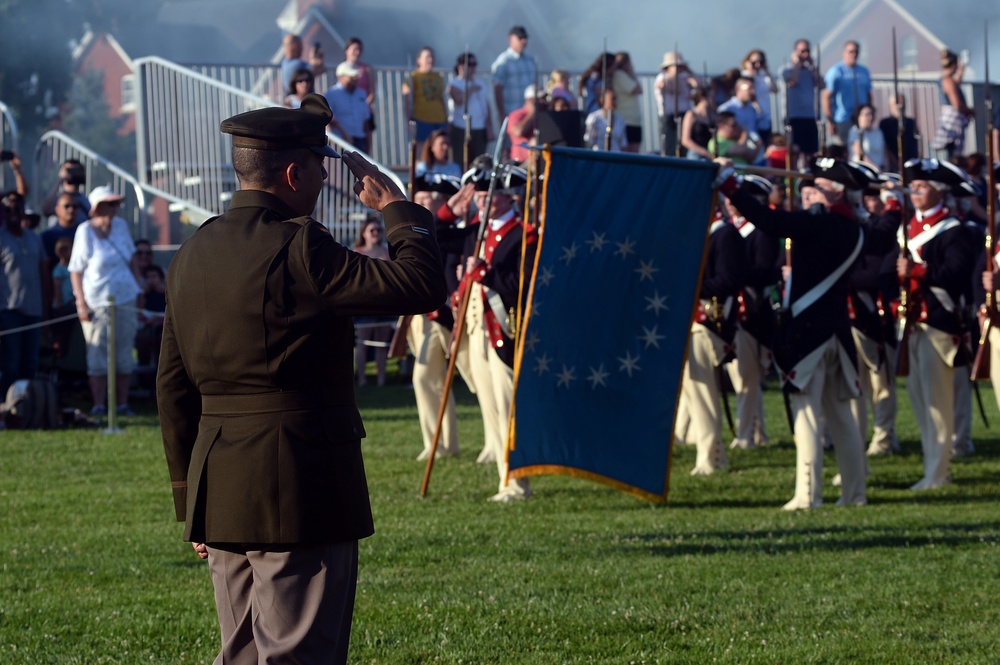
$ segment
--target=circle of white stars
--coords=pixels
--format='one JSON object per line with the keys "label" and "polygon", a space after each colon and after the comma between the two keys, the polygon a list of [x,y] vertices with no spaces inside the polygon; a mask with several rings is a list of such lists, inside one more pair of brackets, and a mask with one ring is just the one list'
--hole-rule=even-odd
{"label": "circle of white stars", "polygon": [[[599,233],[595,231],[590,238],[580,243],[574,240],[558,249],[558,258],[541,267],[537,276],[530,317],[536,321],[546,309],[544,302],[547,287],[576,261],[585,261],[592,256],[610,252],[613,261],[621,261],[624,269],[629,270],[637,276],[636,288],[640,290],[642,299],[634,307],[641,310],[636,318],[641,320],[634,336],[626,341],[607,358],[596,358],[597,364],[576,366],[564,363],[544,349],[539,355],[535,352],[543,342],[538,333],[538,326],[528,325],[528,333],[524,343],[533,363],[527,367],[540,378],[549,377],[559,389],[571,389],[579,385],[594,391],[609,387],[609,382],[616,376],[631,378],[638,376],[643,370],[644,356],[661,351],[661,342],[667,337],[660,332],[661,316],[668,311],[669,293],[662,291],[658,284],[662,269],[653,261],[639,255],[637,242],[627,236],[619,241],[607,237],[607,233]],[[632,339],[640,339],[640,349],[635,354]]]}

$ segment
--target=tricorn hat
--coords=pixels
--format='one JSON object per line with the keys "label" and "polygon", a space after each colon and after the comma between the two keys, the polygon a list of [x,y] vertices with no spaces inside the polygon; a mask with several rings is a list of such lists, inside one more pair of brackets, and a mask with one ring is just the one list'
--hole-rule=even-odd
{"label": "tricorn hat", "polygon": [[934,159],[911,159],[904,164],[904,172],[907,183],[916,180],[922,180],[940,183],[951,188],[951,192],[957,196],[971,196],[977,194],[974,186],[966,174],[960,169],[950,162]]}
{"label": "tricorn hat", "polygon": [[419,192],[423,191],[440,193],[446,196],[452,196],[460,190],[462,182],[457,177],[436,173],[425,173],[415,177],[414,182],[414,192]]}
{"label": "tricorn hat", "polygon": [[816,157],[810,165],[810,171],[813,176],[842,184],[848,189],[857,190],[863,189],[868,186],[870,180],[866,172],[857,167],[854,163],[843,160],[834,159],[827,157]]}
{"label": "tricorn hat", "polygon": [[852,160],[848,163],[855,168],[859,172],[863,174],[866,180],[863,184],[862,190],[866,193],[872,193],[877,195],[880,191],[880,186],[883,181],[880,177],[878,169],[872,165],[866,162]]}
{"label": "tricorn hat", "polygon": [[758,175],[746,174],[741,177],[743,183],[741,189],[752,196],[767,198],[773,192],[774,188],[773,184],[765,178]]}
{"label": "tricorn hat", "polygon": [[224,120],[219,131],[233,135],[233,146],[263,150],[285,150],[306,147],[322,155],[335,158],[341,156],[328,144],[326,128],[332,118],[332,111],[323,95],[312,93],[304,97],[299,109],[290,109],[282,107],[271,107],[242,113]]}
{"label": "tricorn hat", "polygon": [[[473,183],[475,191],[488,191],[493,168],[492,159],[487,155],[482,155],[473,161],[471,168],[462,176],[461,185]],[[510,164],[501,164],[498,169],[494,191],[507,193],[525,186],[527,182],[527,173],[523,168]]]}

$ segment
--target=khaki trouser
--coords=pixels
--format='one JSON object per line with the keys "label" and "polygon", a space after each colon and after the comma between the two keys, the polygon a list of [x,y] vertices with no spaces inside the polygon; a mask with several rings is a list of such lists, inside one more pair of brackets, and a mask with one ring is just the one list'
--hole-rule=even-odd
{"label": "khaki trouser", "polygon": [[255,665],[266,662],[293,662],[308,665],[346,664],[356,589],[358,566],[358,541],[298,548],[288,551],[234,550],[208,547],[208,563],[214,587],[223,648],[213,663],[217,665]]}
{"label": "khaki trouser", "polygon": [[909,355],[910,371],[907,381],[908,392],[921,435],[921,442],[924,459],[924,476],[922,482],[934,486],[945,483],[950,473],[951,448],[954,432],[955,383],[954,378],[955,368],[946,363],[931,342],[930,337],[920,324],[913,327],[909,342]]}
{"label": "khaki trouser", "polygon": [[[414,364],[412,378],[424,449],[429,452],[432,444],[447,373],[450,333],[444,326],[428,319],[427,315],[419,315],[412,318],[407,334],[407,339],[414,356]],[[443,454],[459,454],[454,392],[450,390],[446,406],[437,450]],[[461,354],[467,357],[467,350]]]}
{"label": "khaki trouser", "polygon": [[866,502],[865,478],[866,463],[863,442],[851,409],[851,400],[844,397],[844,377],[841,371],[837,337],[831,337],[818,352],[822,353],[822,358],[810,379],[801,391],[790,395],[794,424],[794,434],[796,449],[796,470],[795,495],[785,508],[812,508],[822,505],[823,421],[831,435],[842,480],[840,505],[859,505]]}

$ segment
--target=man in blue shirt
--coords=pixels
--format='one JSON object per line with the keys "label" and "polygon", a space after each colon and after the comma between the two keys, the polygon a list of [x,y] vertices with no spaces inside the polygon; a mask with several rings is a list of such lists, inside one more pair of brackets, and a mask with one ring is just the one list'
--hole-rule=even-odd
{"label": "man in blue shirt", "polygon": [[339,82],[330,88],[324,95],[333,113],[330,128],[344,139],[351,142],[357,149],[364,151],[366,146],[366,122],[371,118],[371,111],[367,101],[366,93],[357,86],[361,71],[350,62],[345,61],[339,64],[335,72]]}
{"label": "man in blue shirt", "polygon": [[782,68],[779,73],[785,82],[788,123],[791,129],[793,146],[798,158],[798,169],[806,168],[819,148],[816,101],[816,89],[821,86],[821,79],[811,58],[810,41],[801,39],[795,42],[790,64]]}
{"label": "man in blue shirt", "polygon": [[858,42],[849,40],[844,46],[842,61],[833,66],[824,77],[826,88],[822,94],[822,104],[828,127],[829,135],[838,135],[845,146],[849,130],[854,123],[853,116],[857,108],[871,101],[871,75],[867,68],[857,63],[860,50]]}
{"label": "man in blue shirt", "polygon": [[514,110],[520,108],[524,99],[524,92],[527,86],[535,83],[536,71],[536,63],[534,57],[524,52],[528,41],[528,36],[523,26],[513,26],[508,35],[509,47],[495,59],[491,67],[492,79],[498,116],[501,120]]}

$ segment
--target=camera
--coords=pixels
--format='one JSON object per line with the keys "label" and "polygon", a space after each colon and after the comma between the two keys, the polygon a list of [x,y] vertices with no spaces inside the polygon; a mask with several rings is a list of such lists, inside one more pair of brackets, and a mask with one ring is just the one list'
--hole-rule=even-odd
{"label": "camera", "polygon": [[65,178],[65,183],[72,185],[84,185],[86,181],[86,173],[84,167],[80,166],[72,166],[67,169],[67,172]]}
{"label": "camera", "polygon": [[8,161],[12,160],[15,156],[14,152],[10,150],[0,150],[0,161]]}

